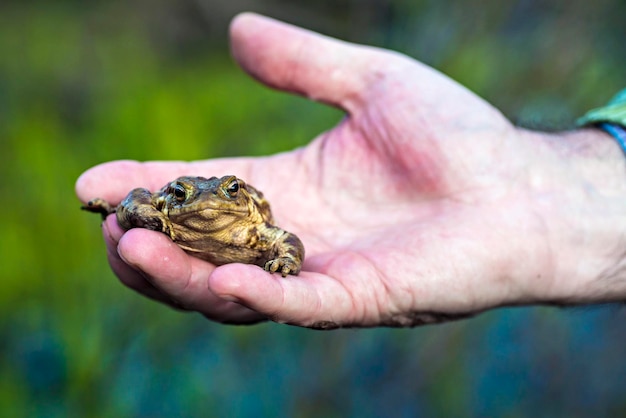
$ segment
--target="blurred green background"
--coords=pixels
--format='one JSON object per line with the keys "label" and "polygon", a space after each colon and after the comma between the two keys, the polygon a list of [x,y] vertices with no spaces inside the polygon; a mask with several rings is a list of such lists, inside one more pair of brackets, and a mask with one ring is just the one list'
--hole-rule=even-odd
{"label": "blurred green background", "polygon": [[478,1],[310,0],[50,1],[3,1],[0,5],[0,153],[3,203],[0,218],[0,415],[15,417],[188,417],[211,416],[367,417],[462,416],[626,416],[625,311],[617,306],[568,309],[524,308],[497,310],[466,321],[409,330],[382,329],[317,332],[269,323],[250,327],[220,326],[195,315],[176,312],[140,297],[123,287],[108,269],[96,217],[79,211],[72,184],[82,171],[98,163],[116,159],[199,159],[233,155],[263,155],[301,146],[342,118],[340,112],[259,86],[239,70],[228,55],[227,24],[237,11],[254,10],[347,40],[395,49],[421,60],[455,78],[502,109],[514,122],[539,129],[571,128],[574,118],[626,86],[626,3],[615,0]]}

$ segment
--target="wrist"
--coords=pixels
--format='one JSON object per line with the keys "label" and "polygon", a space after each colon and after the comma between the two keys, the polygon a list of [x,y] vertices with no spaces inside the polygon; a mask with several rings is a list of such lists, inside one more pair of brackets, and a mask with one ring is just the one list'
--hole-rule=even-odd
{"label": "wrist", "polygon": [[537,134],[546,155],[542,175],[551,178],[546,182],[538,182],[532,186],[535,205],[546,226],[547,249],[546,262],[552,272],[551,280],[536,281],[536,297],[538,301],[562,304],[595,303],[626,300],[626,157],[614,138],[600,129],[587,128],[557,135]]}

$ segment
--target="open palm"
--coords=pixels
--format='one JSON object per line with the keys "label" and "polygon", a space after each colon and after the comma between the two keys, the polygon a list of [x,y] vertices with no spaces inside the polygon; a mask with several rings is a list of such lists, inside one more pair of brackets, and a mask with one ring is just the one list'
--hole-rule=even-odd
{"label": "open palm", "polygon": [[162,234],[138,228],[124,233],[110,216],[103,228],[111,267],[125,284],[152,298],[203,314],[212,319],[229,323],[248,323],[265,319],[318,328],[332,328],[340,326],[415,325],[466,316],[485,309],[530,298],[524,284],[546,272],[547,265],[543,219],[532,203],[528,162],[532,156],[533,135],[513,127],[495,109],[453,81],[416,61],[392,52],[347,44],[255,15],[245,14],[233,21],[231,36],[234,56],[249,73],[270,86],[303,95],[343,109],[347,116],[335,127],[303,148],[269,157],[222,159],[194,162],[113,162],[96,167],[83,174],[77,183],[77,193],[83,202],[97,195],[116,203],[133,187],[141,186],[155,190],[179,175],[219,176],[233,173],[263,191],[271,203],[278,225],[298,235],[305,244],[307,255],[301,275],[282,279],[255,266],[236,264],[217,267],[187,255]]}

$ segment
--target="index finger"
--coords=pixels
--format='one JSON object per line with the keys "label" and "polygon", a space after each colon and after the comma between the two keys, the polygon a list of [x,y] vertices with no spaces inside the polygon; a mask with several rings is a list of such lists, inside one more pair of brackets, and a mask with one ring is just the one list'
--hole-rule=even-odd
{"label": "index finger", "polygon": [[84,203],[96,197],[102,198],[114,204],[120,202],[133,188],[143,187],[153,191],[157,190],[176,178],[185,175],[210,177],[220,175],[231,174],[243,178],[248,178],[252,158],[224,158],[205,161],[193,162],[183,162],[179,161],[167,162],[156,161],[152,162],[142,162],[126,160],[109,162],[95,166],[84,172],[78,179],[75,186],[75,190],[79,199]]}

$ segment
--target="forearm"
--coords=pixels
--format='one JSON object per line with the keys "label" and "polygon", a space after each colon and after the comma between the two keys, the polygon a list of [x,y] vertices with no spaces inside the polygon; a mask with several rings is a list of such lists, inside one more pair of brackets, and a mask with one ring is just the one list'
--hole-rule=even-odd
{"label": "forearm", "polygon": [[539,301],[563,304],[604,302],[626,300],[626,157],[614,139],[600,129],[583,129],[563,134],[529,134],[532,139],[541,143],[541,169],[531,177],[531,187],[537,211],[545,223],[548,254],[546,259],[553,276],[532,279],[537,290],[536,297]]}

